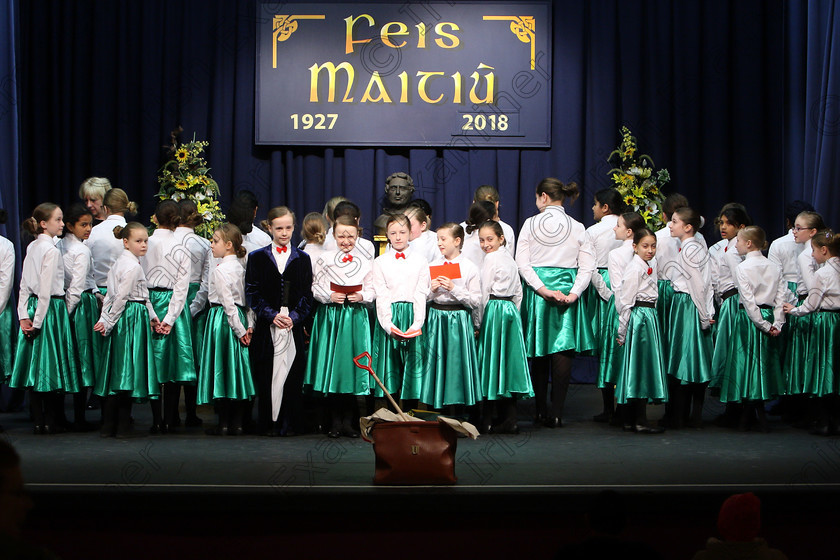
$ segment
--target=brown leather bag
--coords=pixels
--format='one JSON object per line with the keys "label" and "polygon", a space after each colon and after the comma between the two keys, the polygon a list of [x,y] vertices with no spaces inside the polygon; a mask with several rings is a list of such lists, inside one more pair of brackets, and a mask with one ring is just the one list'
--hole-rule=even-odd
{"label": "brown leather bag", "polygon": [[428,421],[416,422],[389,422],[376,424],[371,431],[375,456],[374,484],[395,485],[454,484],[457,480],[454,470],[457,439],[455,431],[445,423]]}

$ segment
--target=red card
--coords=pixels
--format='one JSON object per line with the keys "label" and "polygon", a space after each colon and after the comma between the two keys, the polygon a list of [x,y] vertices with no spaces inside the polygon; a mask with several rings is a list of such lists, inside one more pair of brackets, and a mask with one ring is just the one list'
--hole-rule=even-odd
{"label": "red card", "polygon": [[452,279],[457,279],[461,278],[460,264],[456,263],[451,263],[435,266],[430,266],[430,277],[433,279],[442,276]]}
{"label": "red card", "polygon": [[331,281],[330,286],[331,291],[334,292],[348,294],[359,292],[362,290],[362,285],[353,285],[349,286],[339,285],[332,282]]}

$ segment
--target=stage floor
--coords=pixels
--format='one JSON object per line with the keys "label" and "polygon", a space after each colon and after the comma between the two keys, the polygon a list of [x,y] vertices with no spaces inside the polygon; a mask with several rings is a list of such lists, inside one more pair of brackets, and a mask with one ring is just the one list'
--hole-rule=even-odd
{"label": "stage floor", "polygon": [[[609,487],[631,497],[629,511],[661,526],[673,525],[673,535],[685,535],[689,525],[694,528],[693,541],[682,552],[702,546],[704,536],[714,535],[714,518],[723,498],[732,493],[754,491],[782,517],[777,517],[777,540],[788,530],[793,543],[812,529],[811,546],[815,547],[823,527],[836,526],[840,476],[840,437],[821,438],[790,427],[770,416],[772,433],[736,432],[710,424],[723,407],[713,399],[707,399],[704,430],[669,431],[659,436],[628,433],[590,420],[600,409],[600,392],[590,384],[570,387],[563,429],[532,428],[527,408],[522,406],[519,435],[494,435],[458,440],[456,471],[459,483],[451,487],[373,487],[374,455],[371,445],[363,440],[310,435],[287,438],[205,436],[202,428],[129,440],[101,439],[97,432],[34,437],[29,419],[22,413],[0,415],[5,434],[22,456],[24,477],[37,505],[33,517],[51,525],[71,514],[78,517],[77,523],[93,519],[110,535],[121,535],[122,523],[101,519],[104,511],[126,516],[141,528],[149,512],[161,512],[161,518],[193,519],[195,523],[178,521],[180,539],[206,531],[214,515],[279,519],[308,537],[314,537],[311,526],[294,524],[338,514],[348,531],[370,530],[371,517],[392,537],[399,525],[389,512],[400,511],[427,518],[447,518],[456,524],[465,515],[464,530],[495,532],[494,523],[480,530],[472,521],[496,519],[499,511],[515,520],[506,525],[512,534],[527,533],[539,550],[549,552],[559,539],[583,536],[582,515],[594,494]],[[56,549],[64,530],[46,530],[43,525],[33,533]],[[133,408],[137,429],[146,430],[151,422],[148,405]],[[659,540],[656,529],[641,522],[636,534]],[[210,407],[199,407],[207,426],[216,422]],[[650,406],[649,415],[653,421],[664,412],[663,406]],[[485,557],[502,557],[507,545],[499,545]],[[89,420],[98,416],[98,412],[88,412]],[[683,537],[674,537],[677,547]]]}

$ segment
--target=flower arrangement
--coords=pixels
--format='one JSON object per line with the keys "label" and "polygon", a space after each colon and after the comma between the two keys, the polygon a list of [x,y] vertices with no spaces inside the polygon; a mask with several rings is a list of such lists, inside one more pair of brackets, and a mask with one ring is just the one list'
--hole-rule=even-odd
{"label": "flower arrangement", "polygon": [[629,210],[638,212],[643,218],[648,226],[655,231],[661,228],[666,224],[662,221],[662,205],[664,198],[662,187],[671,180],[667,168],[655,172],[653,160],[647,155],[637,155],[637,143],[635,138],[627,127],[622,127],[620,131],[622,139],[617,149],[608,156],[607,161],[612,163],[614,159],[619,158],[616,166],[608,172],[614,186],[622,196]]}
{"label": "flower arrangement", "polygon": [[210,176],[206,161],[201,157],[209,143],[205,141],[196,141],[195,136],[191,142],[178,144],[177,137],[182,131],[180,127],[171,133],[171,145],[166,147],[171,157],[158,172],[159,191],[156,196],[160,200],[170,199],[176,202],[188,198],[196,204],[199,214],[203,214],[204,222],[195,228],[195,233],[209,240],[217,227],[225,221],[225,217],[220,208],[218,200],[219,191],[217,182]]}

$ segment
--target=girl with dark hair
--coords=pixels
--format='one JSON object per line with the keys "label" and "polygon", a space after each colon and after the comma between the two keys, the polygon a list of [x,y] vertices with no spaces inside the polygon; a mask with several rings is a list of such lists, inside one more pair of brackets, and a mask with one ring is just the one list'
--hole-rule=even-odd
{"label": "girl with dark hair", "polygon": [[196,384],[195,358],[193,351],[191,316],[187,307],[191,269],[190,255],[179,242],[174,233],[181,220],[179,205],[170,199],[159,202],[155,212],[155,218],[158,226],[149,238],[147,252],[141,261],[148,284],[151,302],[158,317],[162,317],[153,337],[154,358],[156,367],[157,381],[162,387],[162,398],[152,398],[151,403],[153,418],[150,433],[155,434],[164,434],[175,429],[180,397],[180,384]]}
{"label": "girl with dark hair", "polygon": [[[85,420],[85,408],[87,401],[87,389],[94,387],[98,374],[98,368],[103,350],[103,339],[93,334],[93,328],[100,314],[100,307],[97,288],[93,278],[91,252],[84,242],[90,235],[93,218],[92,212],[82,204],[77,203],[72,206],[64,217],[66,233],[57,245],[62,256],[64,268],[65,301],[73,329],[77,352],[80,377],[80,391],[74,395],[74,431],[87,431],[92,428]],[[60,417],[63,410],[63,394],[59,399],[60,408]]]}
{"label": "girl with dark hair", "polygon": [[[516,262],[525,285],[522,303],[524,338],[528,356],[532,358],[531,372],[536,400],[536,421],[553,428],[562,426],[562,417],[571,374],[572,359],[576,353],[589,353],[595,349],[596,344],[590,321],[578,300],[588,285],[595,269],[595,255],[592,245],[586,236],[584,226],[566,213],[564,204],[573,202],[579,193],[576,183],[565,184],[554,178],[546,178],[536,187],[536,205],[540,213],[526,220],[520,232],[516,255]],[[547,405],[549,372],[552,386],[551,407]]]}
{"label": "girl with dark hair", "polygon": [[28,246],[23,263],[18,308],[20,328],[15,355],[15,365],[8,385],[13,388],[30,390],[30,401],[35,424],[34,434],[51,434],[63,431],[57,424],[57,401],[53,393],[62,391],[75,394],[79,389],[79,379],[75,356],[75,347],[64,297],[64,269],[59,250],[55,247],[54,238],[62,233],[64,226],[62,209],[51,203],[41,203],[33,212],[32,216],[23,222],[23,226],[27,232],[38,237]]}
{"label": "girl with dark hair", "polygon": [[[482,316],[477,348],[480,377],[481,395],[484,400],[479,430],[483,432],[518,434],[516,399],[533,397],[534,393],[529,374],[520,312],[523,290],[516,263],[504,249],[505,239],[499,222],[487,221],[479,226],[479,238],[486,257],[481,269],[481,304]],[[493,423],[494,411],[499,420]]]}
{"label": "girl with dark hair", "polygon": [[465,237],[463,243],[462,255],[480,268],[483,262],[485,254],[481,249],[478,236],[478,229],[481,223],[492,220],[495,214],[495,206],[492,202],[484,201],[473,202],[469,209],[467,220],[461,224],[465,232]]}
{"label": "girl with dark hair", "polygon": [[131,423],[131,409],[133,401],[144,402],[151,397],[158,397],[160,390],[156,373],[156,361],[154,355],[152,329],[159,325],[158,318],[150,301],[146,278],[139,260],[147,252],[149,236],[144,225],[132,221],[124,227],[116,226],[113,235],[124,245],[124,250],[114,263],[108,274],[107,292],[99,319],[93,330],[106,338],[100,369],[93,392],[103,399],[103,421],[100,431],[100,437],[130,438],[143,434],[133,430]]}
{"label": "girl with dark hair", "polygon": [[243,247],[249,252],[266,246],[271,243],[271,236],[263,229],[254,224],[258,208],[258,199],[251,191],[245,190],[240,190],[235,195],[228,212],[227,217],[230,223],[237,226],[240,230],[243,236]]}

